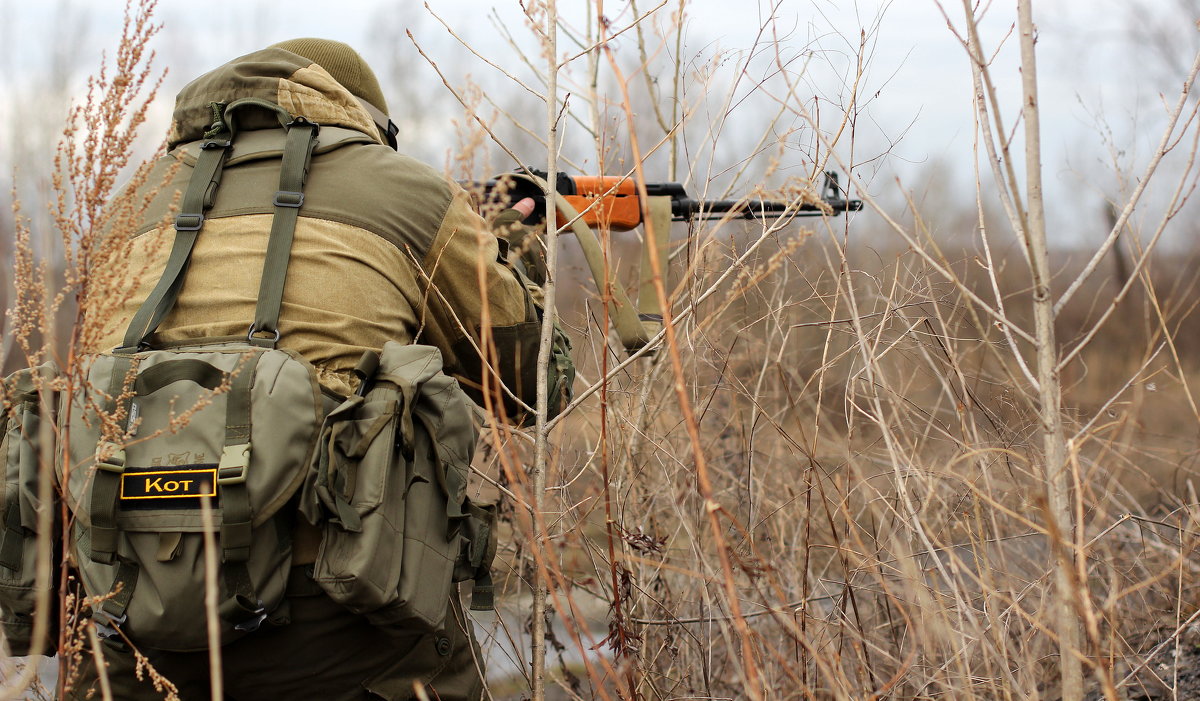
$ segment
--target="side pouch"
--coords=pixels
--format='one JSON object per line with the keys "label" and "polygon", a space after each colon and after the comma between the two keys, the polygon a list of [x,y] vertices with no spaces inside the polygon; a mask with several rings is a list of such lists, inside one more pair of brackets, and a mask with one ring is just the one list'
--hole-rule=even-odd
{"label": "side pouch", "polygon": [[334,600],[355,613],[369,613],[388,603],[397,582],[402,552],[396,543],[403,535],[404,503],[408,466],[405,460],[397,458],[400,439],[398,428],[401,407],[398,393],[379,388],[368,398],[354,395],[327,416],[319,439],[312,480],[306,485],[302,509],[312,522],[321,525],[323,535],[314,567],[314,578]]}
{"label": "side pouch", "polygon": [[382,628],[406,632],[443,630],[454,584],[465,541],[465,478],[476,437],[466,398],[454,380],[441,373],[441,353],[433,347],[387,343],[369,392],[346,401],[325,419],[312,481],[306,488],[302,509],[307,517],[322,528],[322,540],[314,567],[314,580],[338,603]]}
{"label": "side pouch", "polygon": [[[0,495],[0,581],[0,623],[11,655],[51,654],[56,644],[58,600],[55,594],[60,550],[57,546],[58,514],[53,501],[43,504],[39,494],[43,457],[49,462],[54,458],[54,402],[49,384],[57,371],[48,363],[36,368],[22,370],[4,379],[4,433],[0,441],[0,455],[5,460]],[[50,538],[48,578],[38,582],[38,517],[43,508],[51,511],[50,530],[44,536]],[[39,641],[32,640],[35,609],[40,593],[48,605],[48,624],[45,638]],[[45,479],[53,479],[53,469],[45,473]],[[57,494],[56,486],[51,484],[52,493]],[[50,414],[44,417],[42,407]],[[38,392],[44,393],[44,402]]]}

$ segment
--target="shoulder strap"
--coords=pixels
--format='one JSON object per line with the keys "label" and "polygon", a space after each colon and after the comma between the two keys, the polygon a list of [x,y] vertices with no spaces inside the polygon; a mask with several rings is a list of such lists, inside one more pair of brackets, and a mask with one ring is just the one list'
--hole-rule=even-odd
{"label": "shoulder strap", "polygon": [[316,143],[319,127],[301,116],[288,125],[288,134],[282,160],[279,189],[274,196],[275,211],[263,268],[255,317],[248,334],[248,340],[254,345],[274,347],[279,338],[279,315],[295,228],[304,199],[303,189],[313,149]]}
{"label": "shoulder strap", "polygon": [[176,216],[174,226],[176,233],[173,245],[163,273],[154,289],[139,309],[127,330],[120,352],[134,352],[144,345],[173,307],[179,295],[197,237],[203,225],[207,199],[211,200],[210,190],[215,191],[231,142],[231,138],[206,140],[201,143],[201,152],[183,198],[180,214]]}
{"label": "shoulder strap", "polygon": [[184,195],[181,212],[175,219],[176,235],[162,276],[131,322],[118,353],[131,353],[146,347],[150,338],[173,308],[181,291],[194,246],[205,220],[204,214],[211,205],[234,135],[230,117],[233,110],[248,104],[277,111],[288,134],[284,148],[279,187],[274,199],[275,209],[263,271],[256,314],[248,335],[249,343],[272,348],[279,339],[278,320],[289,257],[299,210],[304,200],[303,189],[319,126],[302,117],[286,120],[287,113],[277,106],[264,101],[245,99],[235,102],[224,109],[222,138],[205,139],[201,144],[201,152]]}

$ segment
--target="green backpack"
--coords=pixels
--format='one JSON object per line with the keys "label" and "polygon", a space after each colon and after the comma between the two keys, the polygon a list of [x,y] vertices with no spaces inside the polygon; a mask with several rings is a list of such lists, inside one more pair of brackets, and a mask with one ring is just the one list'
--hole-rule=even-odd
{"label": "green backpack", "polygon": [[[205,212],[236,134],[231,129],[198,143],[199,155],[175,222],[176,236],[163,275],[131,323],[122,347],[89,359],[87,387],[60,401],[58,422],[69,459],[56,470],[72,520],[69,548],[102,637],[162,650],[198,650],[208,647],[207,621],[215,615],[223,644],[287,619],[286,586],[292,567],[291,537],[296,518],[303,517],[323,531],[312,578],[337,602],[379,624],[408,630],[441,630],[454,581],[477,579],[474,607],[490,606],[489,567],[495,549],[491,513],[465,498],[466,477],[476,438],[466,398],[456,382],[442,373],[438,349],[392,343],[360,362],[361,390],[354,398],[334,398],[319,386],[315,369],[296,353],[275,347],[286,271],[306,174],[320,129],[264,100],[245,99],[220,107],[227,126],[236,111],[248,105],[277,112],[284,127],[273,148],[259,131],[253,139],[282,156],[280,181],[255,318],[245,341],[151,348],[150,337],[175,304]],[[205,569],[205,530],[215,533],[217,567]],[[217,610],[206,609],[206,592],[216,589]],[[0,609],[13,608],[0,588]]]}
{"label": "green backpack", "polygon": [[[45,466],[51,465],[54,453],[53,411],[57,395],[51,385],[57,371],[51,362],[35,368],[24,369],[7,377],[0,386],[0,396],[7,411],[3,419],[4,431],[0,441],[0,456],[3,460],[3,480],[0,484],[0,568],[0,624],[12,655],[49,654],[56,644],[57,599],[55,595],[59,572],[55,564],[61,560],[60,549],[51,547],[41,556],[49,558],[41,580],[37,577],[39,514],[46,514],[50,530],[46,535],[54,545],[61,526],[54,500],[44,501],[40,495]],[[34,614],[39,595],[49,604],[47,634],[37,642],[33,640]],[[43,420],[43,407],[51,414]]]}

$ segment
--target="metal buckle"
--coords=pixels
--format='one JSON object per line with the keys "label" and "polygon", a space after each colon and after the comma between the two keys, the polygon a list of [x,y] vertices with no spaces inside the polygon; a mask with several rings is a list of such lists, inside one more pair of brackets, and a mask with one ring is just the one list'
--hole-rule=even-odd
{"label": "metal buckle", "polygon": [[[250,326],[247,336],[247,341],[252,343],[256,340],[268,340],[264,338],[256,338],[256,334],[263,333],[270,333],[256,328],[253,324]],[[280,340],[280,332],[277,328],[273,333],[274,335],[273,342],[276,343]]]}
{"label": "metal buckle", "polygon": [[289,130],[294,127],[301,126],[311,126],[313,129],[313,137],[315,139],[320,130],[320,125],[310,120],[303,116],[297,115],[284,126]]}

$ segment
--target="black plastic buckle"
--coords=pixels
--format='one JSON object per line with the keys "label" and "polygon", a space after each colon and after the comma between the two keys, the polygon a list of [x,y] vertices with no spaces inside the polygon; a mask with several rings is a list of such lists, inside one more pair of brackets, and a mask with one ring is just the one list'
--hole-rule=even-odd
{"label": "black plastic buckle", "polygon": [[304,201],[304,192],[282,191],[276,191],[274,198],[274,205],[280,207],[298,208],[302,206]]}
{"label": "black plastic buckle", "polygon": [[313,129],[312,138],[316,138],[320,130],[320,125],[310,120],[303,116],[296,116],[284,126],[290,130],[291,128],[301,126],[311,126]]}
{"label": "black plastic buckle", "polygon": [[185,214],[178,214],[175,219],[174,225],[175,231],[199,231],[202,227],[204,220],[203,214]]}
{"label": "black plastic buckle", "polygon": [[202,150],[222,149],[228,149],[231,145],[231,140],[225,139],[210,139],[202,142],[201,147]]}
{"label": "black plastic buckle", "polygon": [[[264,603],[261,600],[257,602],[257,608],[249,612],[250,618],[240,623],[234,625],[234,629],[241,632],[255,632],[267,618],[267,614]],[[244,597],[239,597],[239,604]]]}
{"label": "black plastic buckle", "polygon": [[386,127],[386,139],[390,147],[394,150],[398,150],[398,138],[399,128],[389,117]]}
{"label": "black plastic buckle", "polygon": [[123,614],[118,617],[114,617],[102,610],[98,609],[93,611],[92,619],[97,632],[98,637],[103,640],[107,640],[120,637],[119,628],[127,619],[127,615]]}

